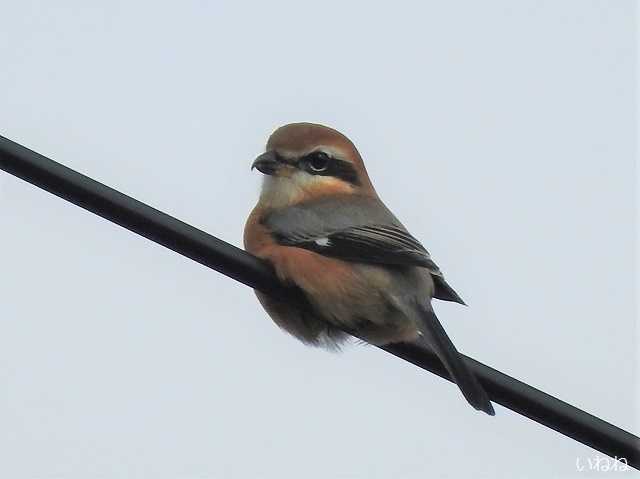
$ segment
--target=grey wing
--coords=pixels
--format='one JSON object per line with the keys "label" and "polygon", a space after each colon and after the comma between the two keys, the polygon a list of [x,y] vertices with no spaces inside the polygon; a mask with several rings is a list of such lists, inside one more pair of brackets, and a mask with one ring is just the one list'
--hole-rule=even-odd
{"label": "grey wing", "polygon": [[466,304],[446,282],[440,270],[421,243],[411,235],[390,211],[378,199],[365,197],[349,197],[348,202],[341,198],[334,198],[308,203],[303,206],[294,206],[272,213],[265,218],[264,223],[278,242],[283,245],[299,247],[324,255],[355,262],[404,266],[417,266],[426,268],[433,278],[435,287],[434,298]]}

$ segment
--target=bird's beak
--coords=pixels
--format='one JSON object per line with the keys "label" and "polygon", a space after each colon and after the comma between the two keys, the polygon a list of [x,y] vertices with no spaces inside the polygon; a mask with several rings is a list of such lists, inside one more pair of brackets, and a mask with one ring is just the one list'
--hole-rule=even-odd
{"label": "bird's beak", "polygon": [[275,151],[267,151],[256,158],[251,167],[252,171],[255,168],[262,173],[266,175],[274,175],[279,170],[282,165],[279,157]]}

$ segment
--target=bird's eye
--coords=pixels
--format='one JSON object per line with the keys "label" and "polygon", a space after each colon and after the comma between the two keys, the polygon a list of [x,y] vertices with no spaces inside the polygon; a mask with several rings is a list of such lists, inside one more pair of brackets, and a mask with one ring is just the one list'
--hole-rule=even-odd
{"label": "bird's eye", "polygon": [[320,152],[315,152],[307,156],[307,162],[309,169],[313,172],[321,172],[325,171],[328,167],[330,162],[330,157],[326,153],[319,151]]}

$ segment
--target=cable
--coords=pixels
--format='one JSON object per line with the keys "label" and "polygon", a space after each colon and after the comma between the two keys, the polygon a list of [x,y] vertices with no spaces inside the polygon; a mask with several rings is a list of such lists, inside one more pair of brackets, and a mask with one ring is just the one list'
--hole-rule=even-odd
{"label": "cable", "polygon": [[[70,202],[249,286],[290,301],[305,301],[299,291],[281,286],[268,265],[244,251],[170,216],[5,138],[0,136],[0,169],[5,171]],[[640,469],[640,439],[632,434],[479,362],[464,356],[493,401],[612,457],[625,461],[631,467]],[[393,344],[380,348],[450,381],[448,374],[434,353],[410,344]]]}

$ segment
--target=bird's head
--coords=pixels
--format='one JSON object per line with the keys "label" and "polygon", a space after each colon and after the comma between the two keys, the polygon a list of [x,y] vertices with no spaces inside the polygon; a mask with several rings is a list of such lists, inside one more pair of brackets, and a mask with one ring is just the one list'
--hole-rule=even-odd
{"label": "bird's head", "polygon": [[265,152],[257,157],[251,166],[266,175],[262,189],[260,203],[266,207],[279,208],[326,196],[342,194],[376,195],[360,155],[353,143],[345,136],[337,131],[321,125],[309,123],[292,123],[279,128],[269,138]]}

